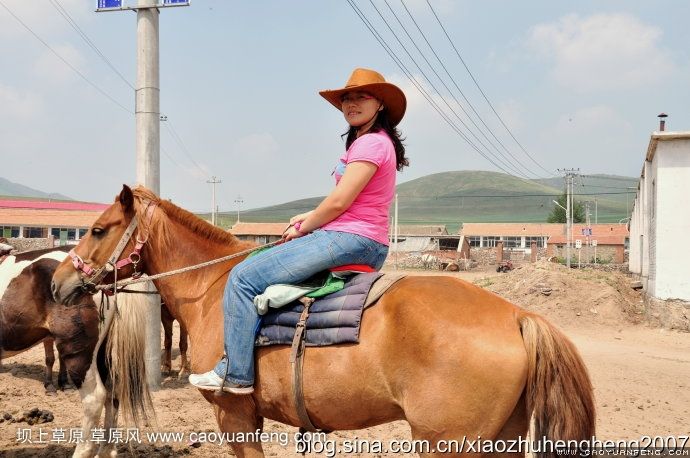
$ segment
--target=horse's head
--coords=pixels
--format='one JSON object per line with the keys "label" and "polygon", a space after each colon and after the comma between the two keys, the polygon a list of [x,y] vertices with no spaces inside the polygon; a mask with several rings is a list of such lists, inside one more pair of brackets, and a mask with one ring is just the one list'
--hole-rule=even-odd
{"label": "horse's head", "polygon": [[52,292],[56,301],[67,304],[73,304],[84,294],[92,294],[96,285],[103,283],[113,283],[116,274],[118,279],[140,274],[144,268],[141,256],[141,251],[148,237],[148,231],[156,204],[151,200],[146,200],[136,197],[128,186],[124,186],[112,205],[102,213],[76,247],[70,252],[70,256],[59,265],[54,274],[52,284]]}

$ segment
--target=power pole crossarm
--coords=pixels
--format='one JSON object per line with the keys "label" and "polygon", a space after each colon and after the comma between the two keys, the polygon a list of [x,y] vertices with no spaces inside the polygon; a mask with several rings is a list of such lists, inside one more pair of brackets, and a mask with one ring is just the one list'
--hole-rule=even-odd
{"label": "power pole crossarm", "polygon": [[206,182],[212,184],[212,203],[211,218],[211,222],[214,226],[217,225],[217,221],[216,200],[216,184],[223,183],[214,176]]}
{"label": "power pole crossarm", "polygon": [[238,195],[237,199],[234,201],[237,205],[237,223],[241,222],[240,221],[240,213],[241,205],[243,202],[242,197]]}

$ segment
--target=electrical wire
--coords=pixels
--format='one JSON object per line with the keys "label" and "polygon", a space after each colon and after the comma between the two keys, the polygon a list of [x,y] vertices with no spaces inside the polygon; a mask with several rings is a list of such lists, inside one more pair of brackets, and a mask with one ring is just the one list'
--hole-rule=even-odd
{"label": "electrical wire", "polygon": [[70,25],[80,36],[83,40],[111,69],[121,80],[133,90],[136,90],[133,84],[128,81],[118,70],[112,63],[100,50],[80,27],[68,12],[55,0],[49,0],[54,7]]}
{"label": "electrical wire", "polygon": [[486,155],[456,126],[436,103],[429,94],[409,71],[406,67],[372,25],[353,0],[347,0],[348,3],[373,36],[384,49],[395,63],[420,93],[448,125],[479,154],[497,168],[509,175],[513,175],[510,172]]}
{"label": "electrical wire", "polygon": [[507,167],[511,169],[516,174],[528,179],[530,178],[516,168],[505,156],[498,152],[498,155],[494,154],[475,134],[452,107],[417,62],[416,60],[408,50],[381,12],[372,0],[369,0],[370,3],[393,36],[405,53],[435,92],[443,102],[469,133],[484,149],[487,153],[491,154],[494,158],[500,161]]}
{"label": "electrical wire", "polygon": [[479,85],[476,79],[463,59],[442,23],[440,19],[428,0],[426,2],[451,45],[455,51],[456,54],[460,60],[483,97],[495,115],[514,141],[520,148],[534,163],[548,174],[552,173],[539,164],[527,151],[517,139],[498,113],[484,92]]}
{"label": "electrical wire", "polygon": [[[452,76],[434,48],[429,41],[409,9],[408,9],[403,0],[399,0],[418,31],[435,57],[461,96],[484,127],[511,158],[525,170],[538,178],[543,178],[522,164],[500,140],[493,131],[487,124]],[[498,151],[498,147],[486,136],[483,129],[479,127],[472,117],[463,106],[432,65],[407,31],[404,25],[388,2],[388,0],[384,0],[388,8],[414,45],[417,50],[452,97],[475,127],[490,144]]]}
{"label": "electrical wire", "polygon": [[2,0],[0,0],[0,5],[30,33],[59,59],[79,76],[87,83],[95,89],[102,95],[119,107],[130,114],[135,114],[132,110],[123,105],[94,83],[73,65],[56,51],[13,12],[5,4]]}

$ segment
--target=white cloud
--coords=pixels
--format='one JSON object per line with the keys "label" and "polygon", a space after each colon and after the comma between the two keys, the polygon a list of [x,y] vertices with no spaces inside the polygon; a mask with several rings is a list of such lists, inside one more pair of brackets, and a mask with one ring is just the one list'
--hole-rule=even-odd
{"label": "white cloud", "polygon": [[[34,70],[37,76],[54,84],[60,84],[73,81],[80,79],[78,75],[64,62],[48,49],[47,49],[34,61]],[[69,44],[62,45],[51,45],[52,49],[73,67],[85,75],[85,64],[86,60],[78,50]]]}
{"label": "white cloud", "polygon": [[555,125],[553,133],[559,136],[569,136],[575,138],[583,136],[595,136],[599,134],[612,133],[618,136],[631,133],[633,129],[632,125],[613,108],[605,105],[596,105],[580,109],[573,113],[561,115]]}
{"label": "white cloud", "polygon": [[562,114],[552,126],[546,126],[541,132],[539,143],[545,151],[551,151],[553,155],[559,159],[558,167],[568,167],[576,165],[586,170],[606,171],[621,170],[629,166],[631,152],[639,150],[637,130],[624,115],[611,106],[603,105],[595,105],[582,108],[574,112]]}
{"label": "white cloud", "polygon": [[278,144],[270,133],[261,133],[259,134],[251,134],[241,138],[235,143],[234,148],[237,151],[243,152],[246,154],[265,156],[271,155],[278,150]]}
{"label": "white cloud", "polygon": [[[54,5],[47,1],[25,0],[3,0],[3,4],[17,17],[42,38],[46,39],[48,34],[71,28],[67,21],[62,17]],[[0,8],[0,38],[34,39],[24,27],[4,8]],[[74,21],[82,26],[93,17],[92,8],[85,8],[85,0],[57,0],[60,6],[65,10]]]}
{"label": "white cloud", "polygon": [[[525,126],[524,117],[525,116],[523,108],[515,99],[509,99],[511,100],[503,101],[496,106],[496,110],[510,130],[515,133],[521,130]],[[490,125],[496,124],[494,121],[498,122],[493,113],[486,112],[484,116],[488,124],[490,118],[491,122]],[[502,132],[504,127],[500,126],[500,130],[497,126],[495,132]]]}
{"label": "white cloud", "polygon": [[5,117],[9,119],[23,118],[26,119],[31,118],[39,113],[42,105],[41,98],[36,94],[25,92],[21,92],[14,88],[0,84],[0,118]]}
{"label": "white cloud", "polygon": [[584,17],[573,14],[562,17],[557,22],[537,25],[531,29],[528,41],[528,47],[553,60],[552,76],[560,84],[576,91],[583,92],[617,89],[629,89],[660,82],[675,70],[670,53],[658,44],[663,32],[658,28],[644,23],[630,14],[615,13],[613,14],[600,14]]}

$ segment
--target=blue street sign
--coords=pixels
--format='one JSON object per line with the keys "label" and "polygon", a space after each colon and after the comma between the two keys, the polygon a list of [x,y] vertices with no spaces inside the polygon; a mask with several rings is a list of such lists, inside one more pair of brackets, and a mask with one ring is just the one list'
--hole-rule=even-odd
{"label": "blue street sign", "polygon": [[163,0],[163,4],[165,5],[172,4],[188,4],[189,2],[189,0]]}
{"label": "blue street sign", "polygon": [[98,0],[98,8],[120,8],[121,6],[122,0]]}

